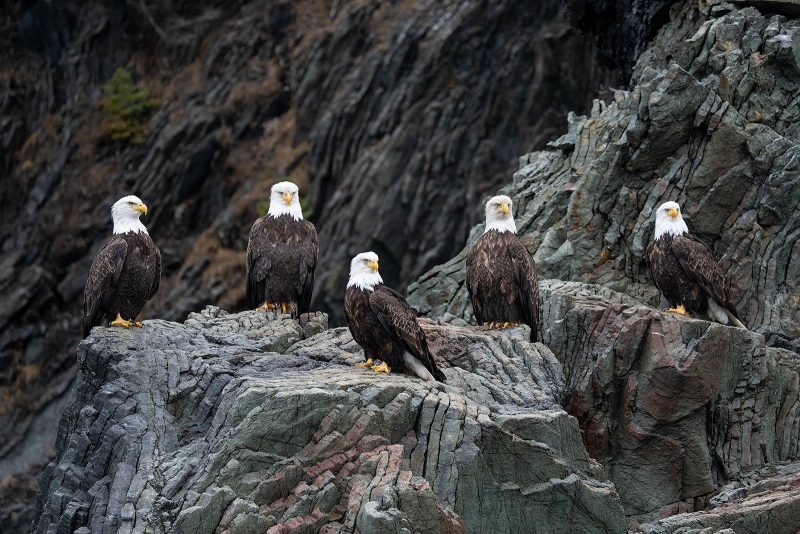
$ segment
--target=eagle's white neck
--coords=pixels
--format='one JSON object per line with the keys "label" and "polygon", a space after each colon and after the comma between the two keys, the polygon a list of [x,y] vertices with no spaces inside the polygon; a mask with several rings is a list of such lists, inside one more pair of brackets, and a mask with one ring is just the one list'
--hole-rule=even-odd
{"label": "eagle's white neck", "polygon": [[354,260],[351,264],[350,274],[347,286],[349,288],[354,286],[366,291],[373,291],[375,286],[383,283],[382,277],[380,276],[379,272],[363,264],[362,262]]}
{"label": "eagle's white neck", "polygon": [[302,210],[298,200],[293,200],[291,204],[287,204],[279,194],[276,199],[274,194],[272,195],[268,212],[269,216],[276,218],[282,215],[290,215],[295,221],[299,220],[303,220]]}
{"label": "eagle's white neck", "polygon": [[516,235],[516,226],[514,221],[512,217],[507,217],[507,218],[489,221],[487,220],[484,234],[485,233],[491,230],[495,230],[499,232],[510,232]]}
{"label": "eagle's white neck", "polygon": [[383,284],[383,280],[379,273],[370,269],[371,272],[359,272],[355,274],[351,272],[347,286],[347,289],[354,286],[363,290],[372,291],[376,285]]}
{"label": "eagle's white neck", "polygon": [[140,212],[127,209],[112,209],[112,218],[114,223],[113,234],[123,234],[131,232],[136,233],[142,232],[149,235],[146,228],[139,219]]}
{"label": "eagle's white neck", "polygon": [[656,219],[655,230],[655,234],[654,238],[656,241],[666,234],[668,234],[675,237],[689,232],[687,225],[680,214],[676,217],[672,217],[665,213],[658,212]]}

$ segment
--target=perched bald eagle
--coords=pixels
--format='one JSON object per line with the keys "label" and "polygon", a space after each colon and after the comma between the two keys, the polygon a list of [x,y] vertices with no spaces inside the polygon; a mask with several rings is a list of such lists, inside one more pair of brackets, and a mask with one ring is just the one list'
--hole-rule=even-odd
{"label": "perched bald eagle", "polygon": [[259,309],[280,309],[283,314],[288,309],[295,318],[309,310],[312,294],[318,255],[318,239],[316,230],[313,224],[303,219],[297,186],[290,182],[281,182],[272,186],[269,209],[267,215],[256,220],[250,231],[247,253],[246,299],[248,307]]}
{"label": "perched bald eagle", "polygon": [[97,254],[90,268],[84,293],[83,337],[88,336],[92,328],[110,320],[110,325],[129,327],[133,325],[141,327],[141,323],[135,320],[148,300],[154,296],[159,288],[161,273],[161,253],[150,237],[145,226],[139,220],[139,215],[147,213],[147,208],[138,197],[132,195],[121,198],[111,207],[114,237]]}
{"label": "perched bald eagle", "polygon": [[659,207],[656,213],[656,220],[654,241],[648,245],[645,257],[651,271],[655,284],[672,307],[666,311],[692,316],[742,328],[746,328],[739,319],[736,309],[729,296],[729,283],[709,248],[697,238],[689,234],[687,226],[681,215],[679,204],[673,202],[666,202]]}
{"label": "perched bald eagle", "polygon": [[510,325],[518,326],[521,322],[531,327],[530,341],[536,341],[539,312],[539,286],[534,262],[526,248],[516,235],[516,227],[512,213],[512,200],[507,196],[494,196],[485,205],[486,223],[485,232],[471,248],[466,259],[466,283],[474,313],[479,324],[504,328]]}
{"label": "perched bald eagle", "polygon": [[[374,371],[388,373],[393,370],[415,375],[427,381],[445,382],[445,376],[437,367],[433,357],[430,353],[425,335],[418,323],[416,314],[399,293],[384,285],[378,270],[378,256],[372,252],[358,254],[351,262],[350,275],[345,295],[344,309],[350,331],[354,339],[364,350],[366,362],[357,366],[371,366]],[[382,359],[382,365],[372,365],[374,359]]]}

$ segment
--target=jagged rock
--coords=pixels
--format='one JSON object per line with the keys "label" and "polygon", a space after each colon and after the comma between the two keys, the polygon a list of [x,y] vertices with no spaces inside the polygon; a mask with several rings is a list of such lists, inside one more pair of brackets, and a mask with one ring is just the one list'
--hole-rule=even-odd
{"label": "jagged rock", "polygon": [[[800,351],[800,254],[796,254],[800,232],[800,196],[794,162],[800,152],[796,139],[800,130],[800,115],[791,103],[800,74],[795,58],[800,22],[775,16],[768,19],[751,7],[708,19],[690,39],[658,49],[674,59],[667,69],[658,71],[645,66],[639,84],[629,92],[619,91],[610,105],[598,103],[590,116],[569,121],[571,143],[564,143],[562,149],[528,154],[520,159],[520,169],[504,191],[513,191],[518,230],[546,277],[597,283],[656,306],[660,298],[647,274],[643,253],[653,234],[655,208],[668,199],[681,203],[691,231],[710,244],[733,283],[733,298],[748,327],[764,334],[770,345]],[[457,316],[463,305],[457,292],[462,255],[431,271],[410,288],[411,304],[434,316],[448,309]]]}
{"label": "jagged rock", "polygon": [[364,357],[346,329],[324,330],[327,317],[316,313],[296,321],[259,312],[232,314],[210,307],[181,324],[147,320],[143,329],[97,328],[79,347],[79,372],[74,392],[60,425],[57,458],[44,472],[34,532],[55,533],[87,528],[94,532],[219,532],[231,534],[307,532],[421,533],[528,532],[534,523],[537,532],[622,533],[626,528],[616,491],[582,445],[578,425],[555,401],[565,382],[561,367],[545,345],[529,343],[527,326],[499,332],[421,321],[447,379],[448,385],[432,384],[402,375],[385,375],[352,366]]}
{"label": "jagged rock", "polygon": [[[316,309],[327,307],[334,325],[342,325],[341,305],[350,254],[374,247],[382,256],[383,277],[395,287],[403,287],[430,266],[452,256],[475,220],[482,194],[506,180],[518,155],[555,137],[568,110],[586,111],[597,91],[615,83],[616,75],[595,62],[594,46],[566,24],[559,0],[533,2],[480,0],[402,2],[288,0],[121,2],[70,0],[6,0],[0,20],[0,202],[0,294],[0,459],[23,453],[13,448],[24,439],[29,420],[44,412],[42,404],[58,395],[50,389],[74,378],[83,285],[93,256],[109,237],[109,206],[122,195],[136,192],[151,208],[144,221],[162,253],[164,273],[160,291],[142,316],[177,320],[209,303],[235,310],[244,309],[243,265],[248,231],[253,221],[265,212],[270,183],[285,176],[300,183],[307,214],[320,229],[321,252]],[[124,67],[161,102],[146,119],[142,145],[110,141],[104,129],[108,117],[100,104],[102,86],[117,67]],[[12,517],[5,513],[5,485],[0,485],[0,523],[6,528]],[[51,430],[30,437],[49,447],[56,438]],[[27,532],[27,520],[7,529]],[[28,467],[12,474],[31,477]],[[406,232],[405,226],[432,229]]]}
{"label": "jagged rock", "polygon": [[703,512],[685,513],[664,519],[657,522],[638,526],[631,532],[642,532],[648,534],[758,534],[762,533],[779,534],[796,534],[800,527],[800,464],[773,466],[752,474],[750,482],[745,486],[737,482],[725,487],[717,497],[711,500],[714,509]]}
{"label": "jagged rock", "polygon": [[[689,39],[676,42],[687,13],[677,16],[655,41],[653,49],[673,61],[663,71],[650,68],[644,56],[639,84],[629,92],[619,91],[610,105],[598,103],[589,117],[570,117],[568,134],[550,150],[526,155],[506,192],[514,191],[518,232],[545,276],[601,284],[590,288],[553,281],[542,282],[543,338],[565,367],[565,407],[579,419],[588,452],[607,466],[628,515],[646,521],[656,516],[701,509],[717,488],[769,463],[800,458],[798,397],[800,273],[797,250],[800,225],[800,207],[794,162],[800,152],[796,141],[800,122],[791,102],[800,71],[794,58],[800,22],[719,3]],[[660,302],[642,257],[653,231],[652,210],[667,199],[681,202],[691,230],[712,245],[734,287],[735,302],[747,325],[762,336],[698,321],[666,319],[651,308]],[[435,267],[409,288],[409,302],[427,316],[474,321],[463,281],[465,251],[441,266]],[[474,241],[483,229],[477,225],[467,245]],[[795,501],[780,501],[798,513]]]}

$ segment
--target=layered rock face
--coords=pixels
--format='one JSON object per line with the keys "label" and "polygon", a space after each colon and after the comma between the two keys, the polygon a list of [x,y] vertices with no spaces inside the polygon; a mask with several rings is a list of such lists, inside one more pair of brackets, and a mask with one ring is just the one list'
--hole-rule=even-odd
{"label": "layered rock face", "polygon": [[346,329],[325,330],[327,316],[304,316],[300,322],[253,311],[232,315],[210,307],[181,324],[147,320],[143,329],[97,329],[79,348],[79,375],[59,429],[58,457],[44,472],[34,532],[184,532],[189,533],[412,532],[435,533],[522,532],[623,533],[625,522],[617,493],[582,445],[577,423],[556,403],[565,383],[561,367],[546,346],[527,342],[528,331],[523,328],[500,332],[422,321],[431,347],[447,377],[447,385],[431,384],[400,375],[388,375],[352,366],[364,358]]}
{"label": "layered rock face", "polygon": [[[800,502],[792,492],[776,496],[754,494],[736,513],[736,503],[717,502],[721,511],[655,524],[656,517],[715,506],[709,499],[722,485],[746,480],[754,471],[798,459],[798,394],[800,287],[800,199],[796,173],[798,118],[794,101],[800,69],[796,60],[798,22],[772,12],[787,12],[779,5],[764,12],[721,3],[699,12],[691,6],[673,10],[673,19],[656,38],[635,67],[639,82],[630,92],[619,91],[609,105],[598,102],[589,117],[570,116],[568,133],[550,144],[548,150],[523,156],[512,183],[501,190],[515,199],[517,228],[543,276],[599,285],[544,281],[542,337],[565,367],[565,408],[578,418],[588,453],[607,467],[629,517],[647,524],[647,532],[706,532],[732,527],[735,532],[795,532],[797,526],[782,519],[800,513]],[[654,229],[654,209],[669,199],[681,202],[690,230],[710,245],[730,278],[738,310],[752,333],[694,320],[668,320],[653,310],[660,297],[648,277],[643,255]],[[431,270],[409,289],[409,302],[426,315],[456,322],[474,322],[464,283],[465,250],[450,261]],[[794,470],[783,483],[788,489],[800,483]],[[469,245],[483,232],[480,224],[471,232]]]}
{"label": "layered rock face", "polygon": [[[31,510],[15,501],[35,494],[35,476],[52,456],[53,428],[75,374],[75,348],[79,340],[83,286],[93,256],[110,236],[110,205],[124,194],[137,193],[151,209],[143,221],[164,255],[162,288],[143,316],[176,320],[211,303],[234,311],[244,306],[244,252],[251,223],[266,210],[270,184],[286,176],[302,185],[305,212],[321,231],[321,260],[314,309],[328,309],[341,324],[341,302],[350,254],[371,248],[380,252],[385,279],[400,288],[458,251],[476,216],[481,196],[506,181],[519,154],[541,146],[559,133],[568,110],[587,110],[596,91],[617,79],[595,61],[595,46],[565,22],[559,0],[535,2],[480,0],[437,1],[299,0],[128,2],[69,0],[4,1],[0,32],[0,244],[0,522],[26,530]],[[145,122],[142,145],[112,142],[103,128],[110,119],[101,106],[102,87],[118,66],[124,67],[161,102]]]}

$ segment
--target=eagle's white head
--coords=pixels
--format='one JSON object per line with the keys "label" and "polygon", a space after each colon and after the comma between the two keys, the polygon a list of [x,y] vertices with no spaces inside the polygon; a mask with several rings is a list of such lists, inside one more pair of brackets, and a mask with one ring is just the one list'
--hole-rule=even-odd
{"label": "eagle's white head", "polygon": [[688,228],[682,217],[679,205],[675,202],[670,201],[663,204],[658,208],[656,213],[655,234],[654,239],[659,240],[663,235],[668,234],[673,236],[677,236],[688,232]]}
{"label": "eagle's white head", "polygon": [[361,253],[354,257],[351,262],[349,279],[347,287],[355,286],[363,290],[367,290],[372,291],[375,286],[384,283],[378,271],[378,255],[371,251]]}
{"label": "eagle's white head", "polygon": [[113,234],[122,234],[132,232],[137,233],[141,232],[148,233],[146,227],[138,220],[142,213],[147,214],[147,207],[136,195],[129,195],[118,200],[111,208],[112,218],[114,225]]}
{"label": "eagle's white head", "polygon": [[486,203],[485,208],[486,221],[485,232],[492,230],[503,232],[509,231],[516,235],[516,226],[513,218],[512,209],[512,200],[507,196],[502,195],[493,197]]}
{"label": "eagle's white head", "polygon": [[281,215],[289,215],[295,220],[303,220],[302,210],[300,205],[299,190],[296,184],[287,181],[283,181],[273,185],[271,189],[270,204],[268,214],[273,217],[277,217]]}

